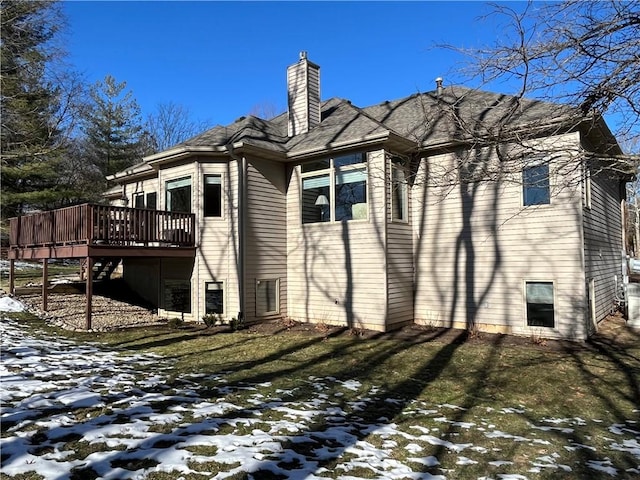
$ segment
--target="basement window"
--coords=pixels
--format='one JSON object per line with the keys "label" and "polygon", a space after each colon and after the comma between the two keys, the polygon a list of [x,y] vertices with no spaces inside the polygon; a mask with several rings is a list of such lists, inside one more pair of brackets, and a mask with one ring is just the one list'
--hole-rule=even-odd
{"label": "basement window", "polygon": [[191,289],[189,280],[169,279],[164,279],[164,298],[165,310],[173,312],[187,313],[191,313]]}
{"label": "basement window", "polygon": [[279,312],[279,279],[258,279],[256,282],[256,316],[262,316],[271,314],[275,314]]}
{"label": "basement window", "polygon": [[224,291],[223,282],[205,282],[205,314],[224,314]]}
{"label": "basement window", "polygon": [[527,325],[535,327],[545,327],[554,328],[555,324],[554,313],[554,291],[553,282],[525,282],[526,295]]}

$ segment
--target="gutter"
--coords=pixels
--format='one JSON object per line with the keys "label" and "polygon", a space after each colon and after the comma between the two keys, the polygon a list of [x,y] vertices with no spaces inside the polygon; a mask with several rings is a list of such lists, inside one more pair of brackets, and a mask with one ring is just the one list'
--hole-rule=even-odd
{"label": "gutter", "polygon": [[228,144],[226,148],[230,157],[238,163],[238,216],[237,220],[238,226],[238,263],[237,267],[238,271],[238,284],[239,306],[238,318],[239,324],[243,324],[246,308],[245,296],[246,246],[246,237],[245,233],[246,227],[247,209],[246,194],[247,162],[245,156],[240,157],[234,153],[234,144]]}

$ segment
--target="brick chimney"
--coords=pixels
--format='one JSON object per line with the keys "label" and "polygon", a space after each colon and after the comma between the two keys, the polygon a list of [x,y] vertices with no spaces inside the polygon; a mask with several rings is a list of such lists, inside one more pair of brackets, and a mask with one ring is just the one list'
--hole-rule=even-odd
{"label": "brick chimney", "polygon": [[307,59],[307,52],[301,51],[299,62],[288,67],[287,72],[288,104],[288,134],[290,137],[307,132],[320,123],[320,82],[319,73],[320,67]]}

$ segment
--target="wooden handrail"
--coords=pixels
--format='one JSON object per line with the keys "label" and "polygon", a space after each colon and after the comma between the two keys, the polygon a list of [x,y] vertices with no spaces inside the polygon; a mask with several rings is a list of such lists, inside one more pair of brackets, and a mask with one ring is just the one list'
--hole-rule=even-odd
{"label": "wooden handrail", "polygon": [[157,244],[183,246],[191,247],[195,245],[195,215],[190,213],[169,212],[165,211],[90,204],[85,204],[42,212],[11,218],[9,239],[11,248],[18,248],[75,244],[99,244],[129,246]]}

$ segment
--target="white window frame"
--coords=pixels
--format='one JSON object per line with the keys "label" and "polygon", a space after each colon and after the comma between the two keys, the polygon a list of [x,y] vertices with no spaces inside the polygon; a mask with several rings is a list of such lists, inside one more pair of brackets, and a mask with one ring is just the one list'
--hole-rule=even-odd
{"label": "white window frame", "polygon": [[[556,283],[555,281],[547,279],[527,279],[523,281],[524,318],[526,327],[531,328],[536,328],[555,329],[557,325],[557,306]],[[539,325],[530,325],[529,320],[529,299],[527,285],[529,284],[550,284],[552,289],[552,296],[553,316],[553,326]],[[533,303],[543,304],[541,302],[530,302]]]}
{"label": "white window frame", "polygon": [[169,179],[165,179],[164,189],[165,205],[165,211],[176,211],[174,210],[170,210],[169,207],[171,202],[170,199],[171,195],[170,194],[169,184],[187,181],[190,188],[189,209],[187,212],[179,212],[182,213],[190,213],[193,211],[194,191],[194,187],[193,180],[191,175],[186,175],[178,177]]}
{"label": "white window frame", "polygon": [[[280,278],[261,278],[256,280],[255,287],[256,285],[255,305],[256,317],[278,314],[280,311]],[[274,282],[275,290],[274,309],[270,310],[260,311],[259,308],[260,303],[259,300],[259,291],[262,284],[268,282]]]}
{"label": "white window frame", "polygon": [[[396,157],[390,159],[390,185],[391,189],[390,194],[391,221],[397,223],[409,223],[409,195],[407,177],[408,170],[405,161]],[[402,211],[404,215],[398,219],[396,216],[396,185],[402,185],[402,190],[401,194],[402,198]],[[404,179],[400,182],[396,182],[395,175],[394,175],[397,171],[402,172]]]}
{"label": "white window frame", "polygon": [[[134,208],[146,208],[146,199],[144,190],[139,192],[135,192],[132,197],[132,205],[130,205]],[[137,199],[141,198],[142,200],[142,206],[140,207],[136,206],[137,200]]]}
{"label": "white window frame", "polygon": [[[202,195],[201,199],[202,203],[202,218],[218,220],[224,218],[224,187],[225,187],[223,175],[220,173],[211,172],[213,173],[203,173],[202,178]],[[207,183],[207,177],[218,177],[220,181],[220,216],[215,216],[211,215],[207,216],[205,214],[205,203]]]}
{"label": "white window frame", "polygon": [[592,187],[591,170],[589,166],[585,165],[584,188],[584,200],[585,204],[584,205],[587,210],[591,210],[592,206]]}
{"label": "white window frame", "polygon": [[[225,281],[215,280],[210,281],[205,281],[204,296],[204,310],[205,314],[209,314],[220,315],[224,316],[226,313],[226,306],[225,285]],[[207,312],[207,301],[206,297],[208,291],[222,291],[222,312],[217,312],[213,313]],[[215,286],[219,288],[209,288],[209,286]]]}
{"label": "white window frame", "polygon": [[[369,167],[369,157],[367,152],[355,152],[351,154],[338,155],[328,158],[324,158],[320,160],[328,160],[329,164],[327,168],[302,173],[302,165],[298,167],[300,170],[300,221],[302,225],[308,225],[328,223],[334,223],[344,221],[369,221],[370,190]],[[336,220],[336,186],[340,184],[339,177],[344,177],[350,175],[358,176],[357,172],[364,170],[365,192],[365,196],[366,214],[361,218],[353,218],[346,220]],[[326,199],[330,202],[327,208],[329,216],[327,220],[323,220],[312,222],[304,222],[304,207],[303,200],[305,180],[316,178],[326,177],[328,176],[329,197]],[[363,155],[364,159],[362,162],[340,166],[335,165],[334,161],[351,155]],[[318,208],[324,208],[323,206],[318,204]],[[356,205],[360,204],[352,204],[352,208]]]}

